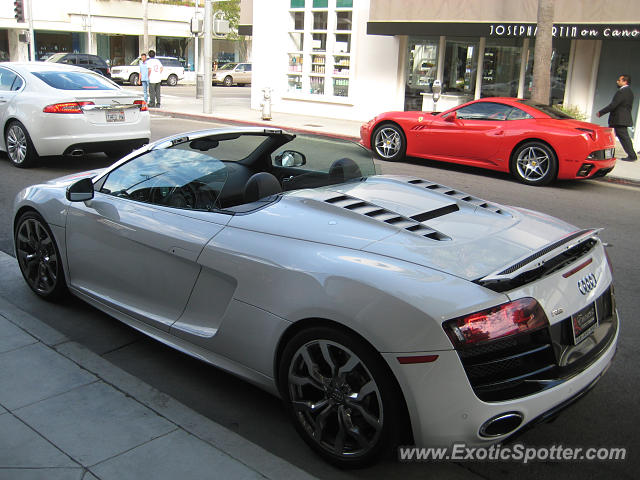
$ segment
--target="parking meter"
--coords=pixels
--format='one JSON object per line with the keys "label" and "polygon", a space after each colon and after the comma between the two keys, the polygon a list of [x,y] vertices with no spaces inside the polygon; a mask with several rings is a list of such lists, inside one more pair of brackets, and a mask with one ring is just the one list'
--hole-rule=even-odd
{"label": "parking meter", "polygon": [[441,96],[441,92],[442,88],[440,80],[435,80],[432,85],[432,91],[433,109],[434,113],[436,110],[436,104]]}

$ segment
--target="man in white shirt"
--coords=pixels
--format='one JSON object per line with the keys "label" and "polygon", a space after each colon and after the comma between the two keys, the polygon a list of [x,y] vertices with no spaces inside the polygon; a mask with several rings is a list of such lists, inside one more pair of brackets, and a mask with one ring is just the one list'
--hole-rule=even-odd
{"label": "man in white shirt", "polygon": [[160,88],[163,68],[162,64],[155,56],[155,50],[149,50],[149,58],[146,63],[149,70],[149,108],[160,108],[161,104],[161,95]]}

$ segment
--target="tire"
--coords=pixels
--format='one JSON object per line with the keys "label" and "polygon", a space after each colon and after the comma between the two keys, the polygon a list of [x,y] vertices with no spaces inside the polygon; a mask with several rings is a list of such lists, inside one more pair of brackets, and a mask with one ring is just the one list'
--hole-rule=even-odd
{"label": "tire", "polygon": [[171,74],[167,79],[167,81],[166,81],[168,86],[176,86],[178,82],[178,78],[175,74]]}
{"label": "tire", "polygon": [[229,87],[231,87],[233,83],[233,80],[231,76],[226,76],[223,81],[224,86]]}
{"label": "tire", "polygon": [[129,83],[132,85],[137,85],[139,80],[139,74],[137,73],[132,73],[129,78]]}
{"label": "tire", "polygon": [[399,388],[386,363],[372,347],[353,334],[335,328],[313,327],[300,332],[291,339],[285,347],[279,367],[279,375],[282,397],[296,429],[308,445],[330,463],[343,468],[361,467],[372,463],[388,453],[397,443],[399,427],[405,425]]}
{"label": "tire", "polygon": [[371,142],[371,148],[379,158],[389,161],[398,161],[404,159],[406,150],[406,138],[401,128],[394,124],[388,122],[377,127],[374,131]]}
{"label": "tire", "polygon": [[49,301],[54,301],[63,297],[67,291],[63,268],[63,262],[51,230],[43,218],[36,211],[28,211],[21,215],[16,225],[14,233],[14,242],[16,254],[21,272],[29,287],[40,297]]}
{"label": "tire", "polygon": [[521,145],[513,152],[510,164],[511,174],[519,181],[528,185],[539,186],[546,185],[552,182],[556,179],[558,170],[558,164],[557,157],[553,149],[543,142],[535,141],[528,141]]}
{"label": "tire", "polygon": [[37,152],[26,129],[23,124],[18,121],[11,121],[8,125],[5,131],[5,141],[7,156],[14,166],[21,168],[27,168],[34,165],[38,158]]}

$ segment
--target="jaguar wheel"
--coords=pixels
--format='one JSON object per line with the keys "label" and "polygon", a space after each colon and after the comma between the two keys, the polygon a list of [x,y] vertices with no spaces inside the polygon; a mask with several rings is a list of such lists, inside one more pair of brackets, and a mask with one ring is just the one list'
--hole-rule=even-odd
{"label": "jaguar wheel", "polygon": [[314,327],[301,332],[292,338],[284,350],[279,372],[282,395],[298,432],[313,449],[331,463],[341,467],[360,467],[372,463],[397,443],[399,425],[403,423],[399,389],[388,367],[378,353],[356,336],[334,328]]}
{"label": "jaguar wheel", "polygon": [[528,185],[540,186],[549,184],[556,179],[558,168],[558,161],[555,153],[547,144],[536,141],[530,141],[521,145],[514,151],[511,161],[511,172],[519,181]]}
{"label": "jaguar wheel", "polygon": [[14,240],[17,258],[22,275],[31,289],[40,297],[47,300],[55,300],[61,297],[66,291],[66,286],[60,254],[53,235],[45,220],[37,213],[32,210],[23,214],[16,224]]}
{"label": "jaguar wheel", "polygon": [[406,142],[404,134],[401,128],[395,124],[387,123],[379,126],[374,131],[372,143],[372,148],[379,158],[389,161],[396,161],[404,158],[406,150]]}
{"label": "jaguar wheel", "polygon": [[27,168],[31,166],[36,162],[38,157],[30,137],[24,125],[18,121],[12,121],[8,126],[5,132],[5,143],[7,151],[7,156],[14,166],[21,168]]}

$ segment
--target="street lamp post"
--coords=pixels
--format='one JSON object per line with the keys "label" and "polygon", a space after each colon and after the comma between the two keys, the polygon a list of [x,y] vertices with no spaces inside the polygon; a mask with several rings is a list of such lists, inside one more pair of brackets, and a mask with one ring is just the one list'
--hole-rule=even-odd
{"label": "street lamp post", "polygon": [[205,0],[204,25],[204,56],[203,105],[203,113],[212,113],[212,97],[211,93],[212,77],[212,24],[213,17],[212,10],[212,0]]}

